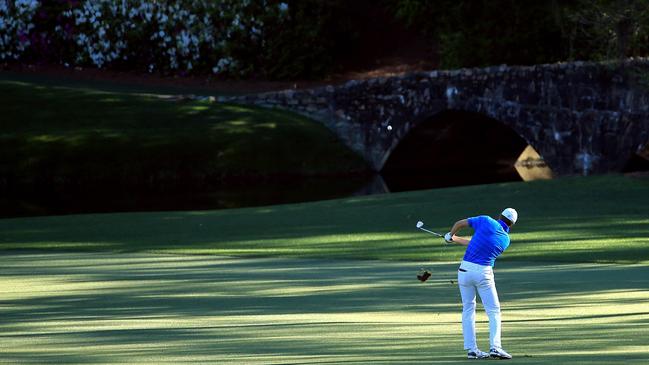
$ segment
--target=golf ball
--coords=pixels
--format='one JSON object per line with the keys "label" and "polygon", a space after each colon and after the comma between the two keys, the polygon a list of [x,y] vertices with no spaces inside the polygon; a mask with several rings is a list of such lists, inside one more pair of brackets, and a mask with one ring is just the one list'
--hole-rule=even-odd
{"label": "golf ball", "polygon": [[388,131],[392,130],[392,126],[390,125],[388,125],[387,128]]}

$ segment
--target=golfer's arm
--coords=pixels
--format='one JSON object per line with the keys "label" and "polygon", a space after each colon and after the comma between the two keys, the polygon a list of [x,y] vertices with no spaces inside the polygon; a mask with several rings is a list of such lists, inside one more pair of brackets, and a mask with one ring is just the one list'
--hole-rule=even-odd
{"label": "golfer's arm", "polygon": [[463,219],[456,222],[451,229],[450,233],[452,234],[453,238],[453,242],[457,243],[464,246],[468,246],[468,245],[470,241],[470,236],[469,238],[457,236],[456,234],[463,228],[469,227],[468,221],[467,219]]}

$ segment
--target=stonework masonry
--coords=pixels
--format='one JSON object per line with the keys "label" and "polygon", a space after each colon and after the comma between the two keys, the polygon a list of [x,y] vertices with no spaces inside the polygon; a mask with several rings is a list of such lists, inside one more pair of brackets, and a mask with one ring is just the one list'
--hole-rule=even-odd
{"label": "stonework masonry", "polygon": [[297,112],[322,123],[338,135],[345,144],[364,157],[375,170],[380,171],[393,150],[414,127],[442,111],[453,110],[479,113],[499,121],[512,129],[537,150],[556,175],[586,175],[620,171],[632,154],[644,149],[649,139],[649,59],[630,59],[623,62],[578,62],[528,66],[502,66],[444,71],[418,72],[401,76],[350,81],[341,85],[302,90],[288,90],[233,97],[218,97],[219,102],[248,104]]}

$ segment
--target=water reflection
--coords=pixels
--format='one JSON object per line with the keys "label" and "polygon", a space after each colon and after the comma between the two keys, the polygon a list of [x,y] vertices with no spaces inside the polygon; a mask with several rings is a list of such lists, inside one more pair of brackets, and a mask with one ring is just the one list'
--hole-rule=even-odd
{"label": "water reflection", "polygon": [[158,192],[139,190],[115,190],[114,186],[95,187],[91,189],[79,190],[51,190],[46,187],[30,191],[16,191],[0,194],[0,218],[29,216],[144,211],[201,210],[236,208],[303,202],[331,199],[359,194],[369,194],[364,190],[368,182],[368,176],[355,176],[348,176],[297,178],[286,178],[279,181],[260,181],[206,190],[198,190],[191,187],[179,188],[170,191]]}
{"label": "water reflection", "polygon": [[532,146],[528,145],[518,158],[514,166],[523,181],[530,181],[544,179],[551,179],[553,175],[552,171],[544,160]]}
{"label": "water reflection", "polygon": [[445,170],[435,169],[418,171],[414,170],[364,176],[345,176],[310,178],[295,178],[283,181],[251,183],[246,185],[223,187],[206,191],[199,191],[189,188],[166,192],[136,191],[113,191],[114,187],[109,187],[81,190],[53,191],[45,188],[37,191],[3,194],[0,198],[0,218],[28,216],[140,211],[201,210],[235,208],[314,201],[355,196],[469,185],[525,180],[543,175],[547,166],[531,166],[527,160],[524,168],[527,172],[527,177],[521,178],[517,171],[521,166],[492,165],[474,166],[470,169]]}

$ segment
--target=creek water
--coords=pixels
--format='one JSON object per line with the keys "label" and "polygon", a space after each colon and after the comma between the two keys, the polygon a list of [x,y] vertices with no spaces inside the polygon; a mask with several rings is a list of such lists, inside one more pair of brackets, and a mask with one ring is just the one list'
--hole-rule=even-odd
{"label": "creek water", "polygon": [[355,196],[473,184],[489,183],[505,181],[520,181],[520,177],[508,173],[496,175],[492,174],[454,174],[450,177],[441,173],[422,173],[358,176],[345,176],[299,179],[281,182],[263,182],[241,186],[223,187],[206,191],[196,191],[191,189],[168,192],[134,191],[115,190],[111,187],[77,190],[53,191],[46,189],[37,191],[13,193],[0,196],[0,218],[74,214],[145,211],[177,211],[223,209],[314,201]]}
{"label": "creek water", "polygon": [[96,186],[91,188],[56,190],[45,187],[35,190],[4,193],[0,196],[0,218],[29,216],[122,212],[149,211],[177,211],[223,209],[293,203],[338,198],[352,195],[361,190],[368,180],[366,176],[348,176],[344,177],[330,177],[294,179],[285,179],[281,181],[249,182],[245,184],[198,189],[191,186],[165,191],[153,191],[141,189],[133,190],[126,190],[109,186]]}

